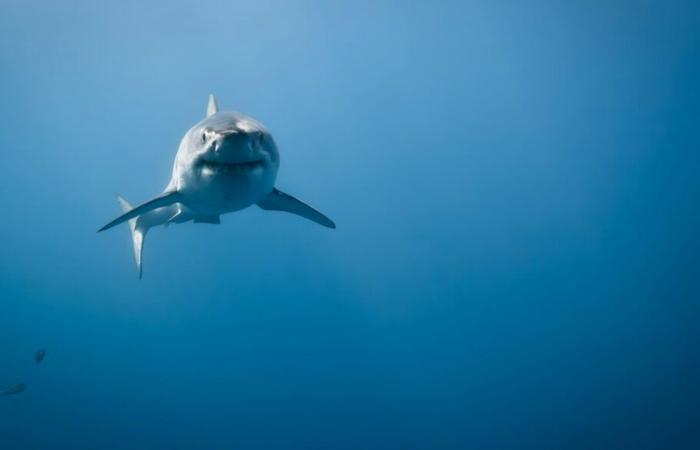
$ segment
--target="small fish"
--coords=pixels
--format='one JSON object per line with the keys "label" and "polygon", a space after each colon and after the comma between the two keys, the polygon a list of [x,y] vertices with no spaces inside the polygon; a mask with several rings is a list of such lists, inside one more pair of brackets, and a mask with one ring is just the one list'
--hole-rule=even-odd
{"label": "small fish", "polygon": [[27,386],[23,383],[18,383],[16,384],[10,385],[9,387],[2,391],[0,391],[0,395],[13,395],[21,393],[26,390]]}
{"label": "small fish", "polygon": [[46,355],[46,350],[41,349],[43,350],[38,350],[35,354],[35,362],[38,364],[42,362]]}

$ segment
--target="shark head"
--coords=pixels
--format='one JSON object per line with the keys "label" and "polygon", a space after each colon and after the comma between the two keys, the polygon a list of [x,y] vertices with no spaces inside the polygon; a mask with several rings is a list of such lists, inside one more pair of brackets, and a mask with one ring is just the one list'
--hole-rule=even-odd
{"label": "shark head", "polygon": [[175,161],[172,178],[167,190],[179,192],[189,199],[189,213],[194,216],[214,215],[243,208],[257,202],[272,191],[279,166],[279,153],[274,140],[268,131],[261,123],[241,113],[230,111],[218,111],[213,95],[210,100],[207,116],[192,127],[183,137]]}
{"label": "shark head", "polygon": [[201,170],[204,175],[216,177],[236,177],[245,176],[255,171],[270,172],[276,173],[279,163],[279,156],[277,148],[271,135],[260,123],[242,114],[227,111],[216,113],[206,118],[190,130],[187,137],[189,141],[188,147],[193,167]]}
{"label": "shark head", "polygon": [[197,142],[192,146],[197,149],[199,162],[205,166],[209,166],[214,170],[225,169],[230,167],[244,171],[253,169],[257,166],[275,166],[279,164],[279,155],[275,142],[269,132],[258,122],[242,114],[231,112],[221,112],[213,115],[204,120],[198,131],[192,134],[191,138]]}

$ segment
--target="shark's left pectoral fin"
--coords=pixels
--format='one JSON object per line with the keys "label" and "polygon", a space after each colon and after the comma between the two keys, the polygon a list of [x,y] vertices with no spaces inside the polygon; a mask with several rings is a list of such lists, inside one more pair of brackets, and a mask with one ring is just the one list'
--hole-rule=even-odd
{"label": "shark's left pectoral fin", "polygon": [[97,231],[100,232],[106,230],[157,208],[171,205],[177,202],[181,199],[181,194],[176,191],[168,191],[151,200],[150,200],[123,214],[107,224]]}
{"label": "shark's left pectoral fin", "polygon": [[319,211],[290,195],[283,192],[275,188],[271,193],[257,204],[261,208],[265,210],[271,210],[284,211],[304,217],[326,227],[332,228],[336,228],[335,223]]}

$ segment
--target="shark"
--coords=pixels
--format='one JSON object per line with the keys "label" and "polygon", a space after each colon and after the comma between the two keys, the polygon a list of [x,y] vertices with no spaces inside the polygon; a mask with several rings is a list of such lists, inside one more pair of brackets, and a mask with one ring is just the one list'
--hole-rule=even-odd
{"label": "shark", "polygon": [[5,389],[1,391],[0,390],[0,395],[14,395],[19,394],[25,391],[27,386],[23,383],[17,383],[9,386]]}
{"label": "shark", "polygon": [[118,193],[117,198],[123,213],[99,229],[101,232],[126,222],[130,228],[139,280],[143,275],[142,259],[144,240],[147,233],[153,227],[190,222],[198,224],[221,224],[220,216],[256,205],[266,211],[282,211],[300,216],[328,228],[336,229],[335,223],[321,212],[299,199],[275,187],[280,161],[278,148],[270,132],[260,122],[242,113],[233,111],[219,111],[216,98],[212,93],[209,98],[205,117],[189,129],[183,136],[175,157],[171,179],[161,194],[135,207]]}

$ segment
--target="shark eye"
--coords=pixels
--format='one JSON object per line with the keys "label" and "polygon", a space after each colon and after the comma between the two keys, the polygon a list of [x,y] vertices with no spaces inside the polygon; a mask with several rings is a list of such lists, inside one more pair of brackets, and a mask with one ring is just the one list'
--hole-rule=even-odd
{"label": "shark eye", "polygon": [[206,143],[207,139],[207,137],[206,133],[202,133],[201,139],[202,143]]}

